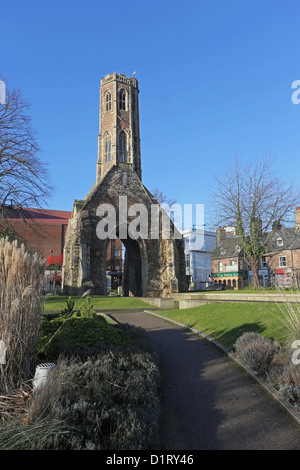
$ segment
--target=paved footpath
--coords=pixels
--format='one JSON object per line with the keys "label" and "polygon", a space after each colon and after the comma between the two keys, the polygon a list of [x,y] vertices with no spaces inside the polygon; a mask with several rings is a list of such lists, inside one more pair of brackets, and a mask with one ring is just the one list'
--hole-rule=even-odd
{"label": "paved footpath", "polygon": [[300,450],[300,427],[287,412],[260,387],[247,373],[228,358],[214,345],[182,328],[159,318],[143,312],[133,313],[117,313],[112,316],[119,322],[139,326],[146,330],[160,355],[163,373],[162,394],[161,450]]}

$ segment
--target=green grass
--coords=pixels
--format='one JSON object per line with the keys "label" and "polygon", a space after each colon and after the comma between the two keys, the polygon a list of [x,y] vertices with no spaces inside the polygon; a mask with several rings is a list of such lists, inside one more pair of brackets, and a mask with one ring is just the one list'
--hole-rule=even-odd
{"label": "green grass", "polygon": [[[120,297],[98,296],[91,296],[91,303],[95,309],[110,309],[133,308],[146,308],[150,305],[137,298],[133,297]],[[45,303],[45,311],[58,310],[63,310],[66,306],[66,301],[68,300],[68,296],[49,296]],[[70,296],[75,302],[75,309],[79,304],[80,300],[80,296]]]}
{"label": "green grass", "polygon": [[285,318],[278,306],[274,303],[238,303],[233,302],[217,303],[211,303],[196,307],[180,310],[159,311],[159,314],[201,331],[215,339],[228,348],[232,349],[235,342],[244,332],[255,331],[267,337],[276,339],[279,341],[285,341],[288,335],[288,331],[278,317]]}

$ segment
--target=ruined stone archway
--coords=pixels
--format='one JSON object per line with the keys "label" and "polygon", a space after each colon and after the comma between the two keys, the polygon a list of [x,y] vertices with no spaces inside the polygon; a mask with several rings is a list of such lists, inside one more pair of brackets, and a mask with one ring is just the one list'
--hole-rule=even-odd
{"label": "ruined stone archway", "polygon": [[[147,251],[144,240],[140,238],[137,239],[131,238],[128,232],[128,227],[126,227],[127,237],[123,239],[119,238],[120,232],[120,225],[115,229],[116,236],[122,243],[125,249],[125,253],[123,271],[122,288],[123,286],[123,296],[133,296],[142,297],[147,295],[147,278],[148,280],[147,266],[148,262]],[[105,242],[104,255],[106,260],[106,254],[111,240],[112,234],[109,234]],[[106,273],[106,269],[104,269],[102,275],[103,277]],[[101,264],[105,267],[104,259]]]}

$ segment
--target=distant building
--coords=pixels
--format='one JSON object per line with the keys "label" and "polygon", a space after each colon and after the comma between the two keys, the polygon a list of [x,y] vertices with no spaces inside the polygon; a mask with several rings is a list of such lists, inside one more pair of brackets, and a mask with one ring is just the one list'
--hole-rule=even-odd
{"label": "distant building", "polygon": [[[0,231],[8,228],[14,232],[17,238],[24,242],[27,248],[35,250],[41,254],[47,262],[45,273],[45,290],[51,290],[56,286],[61,284],[61,268],[63,264],[63,253],[65,241],[65,236],[69,220],[72,214],[71,211],[67,211],[27,208],[20,210],[16,210],[12,208],[8,210],[8,218],[0,220]],[[122,255],[122,242],[118,238],[110,241],[107,250],[106,266],[109,289],[115,289],[122,284],[122,274],[123,270]]]}
{"label": "distant building", "polygon": [[248,266],[244,260],[242,247],[238,236],[236,235],[234,227],[223,227],[218,229],[217,234],[217,244],[215,249],[211,256],[211,260],[212,282],[215,283],[222,284],[225,289],[237,289],[242,288],[248,285]]}
{"label": "distant building", "polygon": [[295,222],[295,226],[287,228],[279,228],[275,233],[272,239],[268,253],[261,260],[263,266],[268,270],[269,278],[269,283],[271,286],[288,287],[294,286],[300,289],[300,207],[297,207],[294,212]]}
{"label": "distant building", "polygon": [[211,253],[216,249],[216,233],[199,229],[188,228],[182,231],[184,242],[185,261],[186,265],[187,287],[193,290],[205,290],[211,278]]}
{"label": "distant building", "polygon": [[[9,227],[15,232],[16,236],[23,240],[28,248],[32,248],[40,252],[45,259],[52,257],[60,257],[63,253],[65,239],[65,235],[69,219],[71,216],[71,212],[67,211],[27,208],[18,211],[12,208],[8,210],[7,219],[0,220],[0,230]],[[49,263],[52,261],[49,258]]]}
{"label": "distant building", "polygon": [[[300,207],[297,207],[294,212],[295,222],[295,226],[286,228],[278,227],[269,244],[269,249],[261,259],[258,273],[259,275],[259,282],[262,287],[290,287],[294,286],[300,289]],[[217,246],[211,257],[212,282],[217,283],[222,283],[226,289],[239,289],[253,283],[253,273],[251,269],[244,260],[244,256],[242,246],[239,238],[235,233],[234,227],[224,227],[217,230]]]}

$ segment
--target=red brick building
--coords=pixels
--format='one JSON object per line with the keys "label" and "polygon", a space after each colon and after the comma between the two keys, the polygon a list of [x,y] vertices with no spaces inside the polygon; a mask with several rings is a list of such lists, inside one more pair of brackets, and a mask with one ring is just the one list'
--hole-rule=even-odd
{"label": "red brick building", "polygon": [[[18,239],[22,240],[26,245],[28,249],[31,248],[38,251],[47,260],[46,279],[54,281],[54,276],[59,284],[61,280],[61,267],[63,263],[63,253],[65,241],[65,236],[69,219],[73,215],[71,211],[26,208],[21,211],[10,209],[8,213],[8,219],[0,221],[0,231],[7,228],[13,231]],[[122,284],[122,272],[123,268],[122,255],[122,242],[118,239],[110,241],[107,252],[107,274],[111,279],[111,288],[114,289]]]}
{"label": "red brick building", "polygon": [[33,248],[37,250],[43,255],[46,260],[49,257],[58,257],[63,255],[65,236],[69,218],[71,217],[71,212],[66,211],[41,209],[25,208],[21,212],[10,208],[8,215],[8,220],[1,220],[0,225],[2,229],[9,226],[15,233],[17,237],[23,240],[26,244],[27,248]]}

